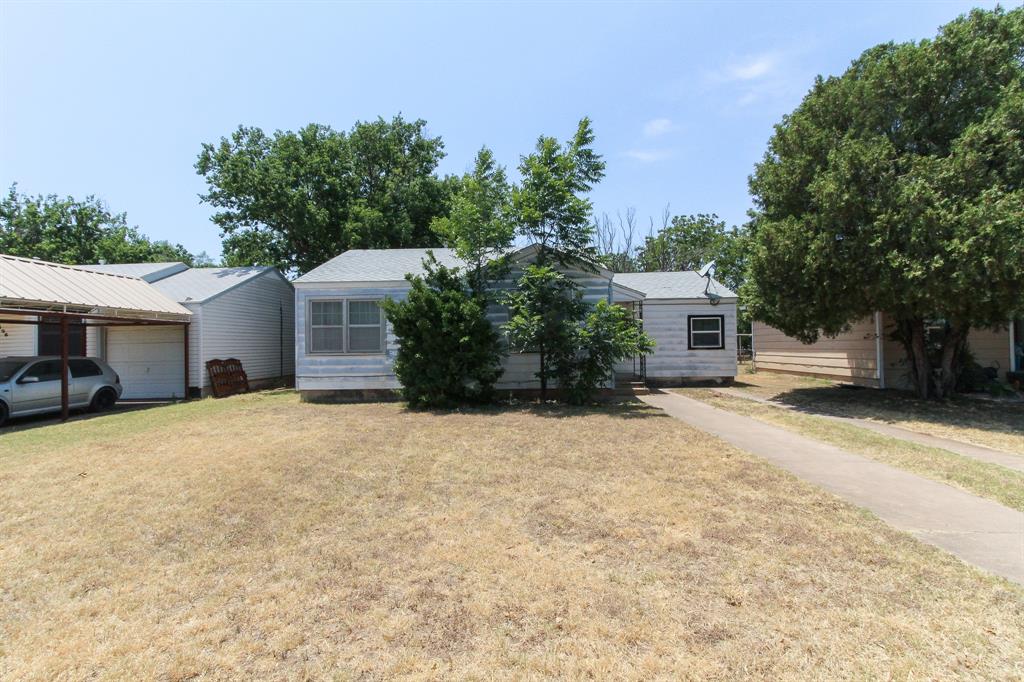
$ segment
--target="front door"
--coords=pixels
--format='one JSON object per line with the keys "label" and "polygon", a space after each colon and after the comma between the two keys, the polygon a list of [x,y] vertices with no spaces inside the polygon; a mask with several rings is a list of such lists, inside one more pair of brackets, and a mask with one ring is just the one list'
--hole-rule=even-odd
{"label": "front door", "polygon": [[14,413],[22,413],[60,406],[61,384],[61,360],[45,360],[34,363],[23,372],[12,388],[12,404]]}

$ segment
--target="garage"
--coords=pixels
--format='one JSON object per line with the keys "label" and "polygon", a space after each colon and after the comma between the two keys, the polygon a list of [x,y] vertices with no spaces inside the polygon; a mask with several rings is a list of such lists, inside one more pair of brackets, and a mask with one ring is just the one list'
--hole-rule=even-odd
{"label": "garage", "polygon": [[119,375],[124,391],[121,399],[158,399],[181,398],[185,381],[183,332],[180,326],[143,326],[122,328],[112,327],[106,329],[106,361]]}

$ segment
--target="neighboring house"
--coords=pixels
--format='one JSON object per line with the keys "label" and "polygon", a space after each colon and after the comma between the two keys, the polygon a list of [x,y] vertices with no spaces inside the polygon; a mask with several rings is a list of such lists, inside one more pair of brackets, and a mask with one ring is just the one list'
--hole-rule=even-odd
{"label": "neighboring house", "polygon": [[[911,388],[910,368],[902,345],[891,338],[895,325],[881,312],[852,325],[850,329],[834,338],[822,337],[814,344],[805,344],[761,322],[753,322],[754,367],[758,370],[813,376],[877,388]],[[1023,337],[1022,320],[1007,321],[1007,329],[973,329],[969,332],[967,342],[974,359],[983,367],[993,368],[1002,380],[1007,370],[1022,370],[1020,343]],[[938,325],[934,331],[942,333]]]}
{"label": "neighboring house", "polygon": [[[441,264],[451,267],[464,266],[451,249],[421,249],[349,250],[295,280],[296,386],[305,399],[335,397],[343,399],[382,397],[401,387],[391,367],[399,345],[379,305],[384,298],[403,299],[410,288],[405,274],[423,274],[422,261],[430,250]],[[664,350],[653,365],[656,374],[651,379],[668,380],[696,377],[718,378],[735,376],[735,299],[729,291],[716,308],[703,293],[705,280],[700,279],[699,295],[693,285],[695,273],[660,273],[665,276],[653,294],[653,319],[648,330]],[[579,285],[584,300],[592,304],[602,300],[630,306],[646,319],[645,293],[602,266],[582,263],[577,267],[558,267]],[[497,385],[498,390],[533,391],[539,387],[537,353],[509,354],[504,360],[504,373]],[[494,285],[500,290],[509,290],[524,265],[533,261],[537,247],[526,247],[511,254],[512,269],[505,280]],[[493,305],[488,314],[495,326],[506,322],[509,314],[503,306]],[[621,373],[643,373],[642,363],[628,362],[617,368]],[[685,325],[693,314],[694,335],[688,335]],[[732,364],[719,360],[718,355],[732,352]],[[689,337],[698,348],[680,349]],[[684,274],[685,278],[672,279],[675,274]]]}
{"label": "neighboring house", "polygon": [[[273,267],[191,268],[182,263],[125,264],[82,265],[80,269],[138,277],[192,312],[188,343],[190,395],[207,395],[211,389],[205,363],[212,359],[236,358],[241,361],[252,386],[257,386],[290,380],[294,373],[294,294],[291,284]],[[185,344],[181,329],[154,326],[124,328],[90,329],[83,340],[86,354],[103,358],[119,373],[125,389],[124,398],[182,398]],[[40,327],[37,349],[47,344],[46,331]]]}

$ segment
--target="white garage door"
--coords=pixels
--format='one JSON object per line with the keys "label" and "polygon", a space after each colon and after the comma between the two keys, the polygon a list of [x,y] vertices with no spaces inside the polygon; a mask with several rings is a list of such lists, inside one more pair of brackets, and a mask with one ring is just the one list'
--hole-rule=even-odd
{"label": "white garage door", "polygon": [[183,334],[180,325],[125,328],[107,328],[107,361],[118,374],[124,388],[123,399],[181,398],[184,391],[184,353]]}

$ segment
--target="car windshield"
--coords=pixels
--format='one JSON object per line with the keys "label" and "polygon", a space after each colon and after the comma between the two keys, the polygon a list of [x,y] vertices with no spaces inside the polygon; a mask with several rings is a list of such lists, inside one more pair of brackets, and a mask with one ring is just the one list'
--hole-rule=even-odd
{"label": "car windshield", "polygon": [[18,360],[0,359],[0,382],[9,380],[13,375],[15,373],[27,363],[23,360]]}

